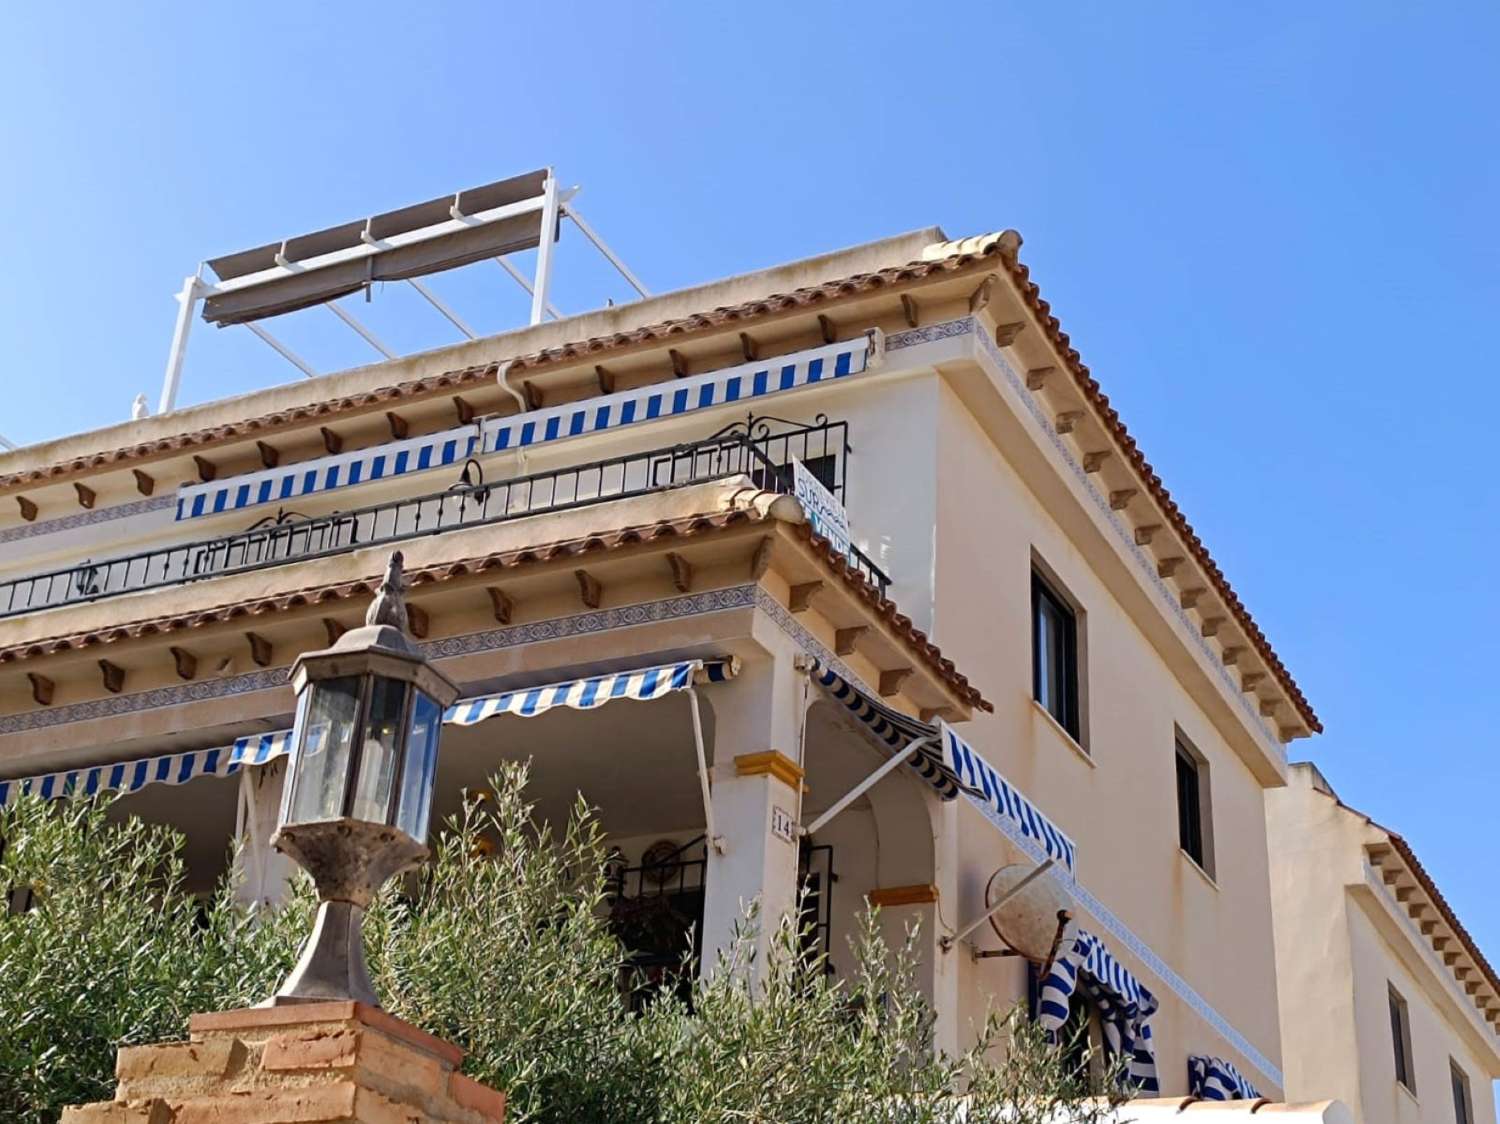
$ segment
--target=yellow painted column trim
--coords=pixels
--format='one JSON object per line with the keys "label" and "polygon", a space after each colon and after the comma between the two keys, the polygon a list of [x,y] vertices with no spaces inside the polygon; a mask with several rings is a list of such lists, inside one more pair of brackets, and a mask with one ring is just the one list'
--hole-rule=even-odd
{"label": "yellow painted column trim", "polygon": [[770,775],[793,788],[800,787],[806,771],[791,759],[779,751],[771,750],[752,754],[737,755],[734,759],[736,774],[740,776]]}
{"label": "yellow painted column trim", "polygon": [[918,884],[875,889],[870,891],[865,895],[870,906],[889,907],[935,903],[939,896],[938,888],[932,884]]}

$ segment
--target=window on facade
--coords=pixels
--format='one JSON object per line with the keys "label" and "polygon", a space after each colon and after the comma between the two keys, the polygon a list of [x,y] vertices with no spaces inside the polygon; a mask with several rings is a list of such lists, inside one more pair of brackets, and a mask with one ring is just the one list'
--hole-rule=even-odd
{"label": "window on facade", "polygon": [[1074,739],[1080,741],[1079,666],[1078,624],[1074,609],[1041,574],[1032,571],[1033,680],[1034,697]]}
{"label": "window on facade", "polygon": [[1180,848],[1206,873],[1213,875],[1213,855],[1207,762],[1179,733],[1175,746],[1175,764]]}
{"label": "window on facade", "polygon": [[1450,1071],[1456,1124],[1473,1124],[1473,1111],[1469,1079],[1463,1069],[1450,1058]]}
{"label": "window on facade", "polygon": [[1393,1052],[1396,1078],[1408,1091],[1415,1093],[1414,1069],[1412,1057],[1408,1005],[1392,985],[1389,989],[1389,1002]]}

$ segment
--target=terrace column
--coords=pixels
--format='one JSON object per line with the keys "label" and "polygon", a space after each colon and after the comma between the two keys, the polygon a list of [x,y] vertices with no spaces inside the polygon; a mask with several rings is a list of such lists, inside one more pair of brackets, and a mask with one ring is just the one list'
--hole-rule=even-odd
{"label": "terrace column", "polygon": [[802,733],[810,686],[804,671],[797,667],[797,651],[779,635],[776,650],[766,659],[747,660],[735,682],[714,694],[715,729],[711,778],[714,831],[722,838],[722,853],[710,844],[707,861],[701,971],[714,971],[720,954],[732,950],[736,930],[752,902],[760,906],[753,972],[760,979],[773,936],[785,915],[793,914],[796,905],[802,787]]}
{"label": "terrace column", "polygon": [[284,900],[295,868],[291,861],[272,848],[270,841],[278,825],[279,811],[288,758],[282,757],[263,765],[244,768],[239,774],[239,847],[234,859],[233,882],[236,901],[245,906],[256,907],[278,904]]}

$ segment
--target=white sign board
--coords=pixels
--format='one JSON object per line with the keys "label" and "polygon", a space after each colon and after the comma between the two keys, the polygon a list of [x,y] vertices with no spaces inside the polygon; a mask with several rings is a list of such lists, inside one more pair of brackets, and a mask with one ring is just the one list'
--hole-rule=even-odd
{"label": "white sign board", "polygon": [[850,548],[850,536],[848,515],[842,504],[799,459],[793,458],[794,481],[794,493],[804,509],[812,530],[831,544],[838,553],[848,556]]}

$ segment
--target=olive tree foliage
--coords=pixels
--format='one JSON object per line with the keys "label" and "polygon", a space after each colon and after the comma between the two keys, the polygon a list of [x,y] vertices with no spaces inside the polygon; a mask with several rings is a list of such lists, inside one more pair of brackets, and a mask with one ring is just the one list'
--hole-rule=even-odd
{"label": "olive tree foliage", "polygon": [[[991,1014],[974,1047],[956,1059],[933,1051],[933,1013],[915,983],[914,933],[898,948],[887,947],[874,916],[865,916],[850,976],[835,980],[789,921],[774,933],[766,963],[754,964],[753,911],[732,948],[684,1000],[666,988],[637,1015],[626,1014],[624,951],[610,925],[605,842],[582,801],[558,830],[537,823],[525,798],[526,770],[509,766],[440,833],[424,870],[387,888],[365,919],[371,973],[390,1012],[465,1048],[465,1072],[509,1093],[511,1121],[707,1124],[833,1121],[878,1124],[1003,1120],[1011,1124],[1102,1124],[1114,1103],[1092,1098],[1085,1078],[1065,1071],[1034,1025],[1014,1012]],[[206,902],[185,891],[181,836],[135,819],[110,823],[102,801],[22,801],[0,812],[0,887],[30,887],[30,909],[0,916],[0,1105],[5,1120],[51,1123],[65,1104],[110,1099],[115,1050],[121,1045],[181,1039],[191,1012],[250,1006],[271,994],[295,961],[315,904],[304,881],[284,908],[250,914],[236,904],[228,881]]]}

